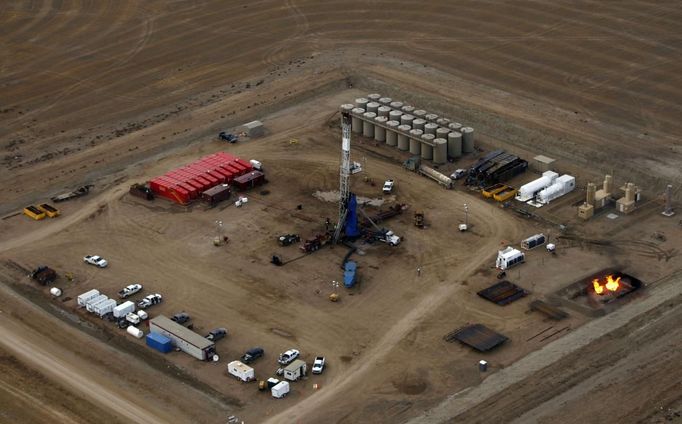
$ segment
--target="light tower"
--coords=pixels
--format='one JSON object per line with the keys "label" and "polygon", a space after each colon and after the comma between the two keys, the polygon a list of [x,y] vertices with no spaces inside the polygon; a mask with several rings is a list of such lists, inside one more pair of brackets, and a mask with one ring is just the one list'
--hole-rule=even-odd
{"label": "light tower", "polygon": [[348,211],[348,203],[350,195],[350,189],[349,185],[350,175],[350,155],[351,133],[351,116],[349,112],[342,112],[341,124],[342,132],[342,155],[340,169],[340,188],[339,211],[339,217],[333,239],[333,243],[337,243],[342,229],[344,225]]}

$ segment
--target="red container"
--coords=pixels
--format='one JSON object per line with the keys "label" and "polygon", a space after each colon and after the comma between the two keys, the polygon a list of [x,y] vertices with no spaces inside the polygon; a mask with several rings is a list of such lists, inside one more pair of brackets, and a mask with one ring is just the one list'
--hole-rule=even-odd
{"label": "red container", "polygon": [[235,158],[235,162],[240,164],[241,165],[242,165],[249,171],[253,169],[253,167],[250,162],[248,162],[240,158]]}
{"label": "red container", "polygon": [[226,162],[229,162],[234,160],[235,158],[236,157],[232,155],[224,152],[217,152],[216,154],[218,158],[220,158]]}
{"label": "red container", "polygon": [[215,170],[211,170],[210,172],[209,170],[209,174],[215,178],[218,179],[220,185],[221,184],[225,182],[225,176],[221,173]]}
{"label": "red container", "polygon": [[190,199],[195,199],[199,196],[199,192],[196,187],[193,186],[185,182],[184,182],[179,185],[179,186],[186,190],[187,190]]}
{"label": "red container", "polygon": [[246,171],[241,169],[238,166],[233,163],[231,163],[226,166],[233,172],[233,173],[235,177],[241,175]]}
{"label": "red container", "polygon": [[226,170],[220,167],[218,167],[212,172],[215,172],[220,173],[223,177],[225,183],[228,183],[232,181],[233,177],[233,176],[232,172]]}
{"label": "red container", "polygon": [[203,192],[203,184],[200,183],[193,179],[189,179],[186,183],[192,186],[199,192]]}

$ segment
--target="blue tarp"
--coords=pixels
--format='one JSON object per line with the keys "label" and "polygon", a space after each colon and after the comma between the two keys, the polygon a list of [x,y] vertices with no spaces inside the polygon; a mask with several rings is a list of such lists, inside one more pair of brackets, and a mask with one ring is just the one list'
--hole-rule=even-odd
{"label": "blue tarp", "polygon": [[359,237],[360,233],[358,225],[357,210],[357,201],[355,195],[351,193],[348,204],[348,211],[346,219],[345,228],[345,236],[350,238],[354,238]]}

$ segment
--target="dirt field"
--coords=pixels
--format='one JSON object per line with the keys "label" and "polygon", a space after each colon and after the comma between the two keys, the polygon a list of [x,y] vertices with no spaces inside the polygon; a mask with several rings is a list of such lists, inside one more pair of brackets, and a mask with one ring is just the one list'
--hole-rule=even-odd
{"label": "dirt field", "polygon": [[[662,218],[660,194],[665,184],[674,183],[677,202],[682,178],[680,54],[680,10],[676,2],[421,2],[197,2],[127,1],[6,2],[0,13],[0,224],[0,422],[224,422],[233,414],[247,422],[569,422],[680,421],[679,318],[679,277],[663,278],[682,268],[679,219]],[[302,258],[296,246],[279,248],[274,237],[291,231],[309,237],[323,230],[325,218],[335,219],[338,205],[313,195],[338,190],[339,147],[338,106],[375,91],[463,122],[476,129],[477,144],[485,151],[501,146],[528,159],[540,153],[559,159],[559,169],[577,176],[579,189],[526,218],[459,186],[450,192],[400,167],[407,154],[356,136],[352,155],[365,169],[351,181],[354,193],[389,204],[407,203],[409,210],[385,224],[405,239],[401,246],[361,245],[357,258],[361,283],[335,304],[327,300],[347,249],[339,245]],[[110,295],[131,282],[143,283],[146,293],[162,292],[164,303],[149,310],[154,315],[188,311],[198,333],[226,326],[230,335],[216,344],[220,363],[201,363],[182,353],[157,354],[110,324],[76,308],[75,296],[94,287]],[[128,187],[218,150],[263,161],[268,179],[267,192],[252,191],[247,206],[181,207],[159,198],[151,203],[128,195]],[[650,285],[617,311],[625,322],[599,335],[600,319],[574,312],[557,324],[527,307],[584,275],[616,266]],[[277,400],[227,376],[224,365],[255,345],[267,352],[254,366],[259,379],[275,374],[277,353],[295,347],[310,364],[315,355],[326,355],[329,369],[295,384],[287,399]],[[494,256],[499,247],[539,232],[547,233],[559,245],[556,257],[540,249],[528,253],[527,263],[509,272],[508,278],[531,292],[530,296],[502,308],[475,295],[495,281]],[[579,222],[574,211],[588,181],[600,182],[606,172],[616,175],[616,187],[633,180],[644,189],[644,201],[635,213],[611,221],[601,213],[588,223]],[[478,321],[511,338],[501,347],[484,355],[441,339],[454,329]],[[61,218],[36,222],[14,212],[85,183],[95,184],[90,196],[60,204]],[[216,141],[215,134],[253,119],[263,120],[267,136],[230,145]],[[58,270],[64,297],[54,300],[25,274],[44,262]],[[647,396],[627,395],[628,411],[605,416],[602,403],[588,401],[608,389],[623,393],[634,387]],[[583,342],[541,369],[522,365],[541,352],[555,351],[570,338]],[[111,266],[102,270],[82,264],[82,255],[94,253],[107,257]],[[223,222],[229,245],[213,247],[217,219]],[[381,200],[380,183],[388,177],[396,180],[396,193]],[[411,224],[414,210],[425,210],[428,228],[420,231]],[[463,203],[469,204],[471,231],[459,234]],[[273,253],[294,261],[280,268],[268,263]],[[472,164],[471,156],[444,167],[444,172]],[[515,187],[537,177],[529,171],[511,182]],[[551,327],[561,331],[549,338],[533,337]],[[491,372],[479,373],[477,361],[489,360]],[[503,386],[484,382],[515,375]]]}

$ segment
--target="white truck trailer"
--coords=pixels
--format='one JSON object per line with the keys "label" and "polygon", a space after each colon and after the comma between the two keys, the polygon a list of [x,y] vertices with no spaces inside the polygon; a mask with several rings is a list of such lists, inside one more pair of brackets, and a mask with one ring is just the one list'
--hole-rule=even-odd
{"label": "white truck trailer", "polygon": [[89,300],[85,303],[86,310],[89,312],[93,312],[93,309],[95,305],[108,299],[108,296],[104,295],[97,295],[99,296],[93,298]]}
{"label": "white truck trailer", "polygon": [[501,270],[505,270],[510,268],[515,265],[521,263],[525,261],[525,257],[524,253],[517,249],[510,247],[508,247],[503,250],[498,251],[498,255],[496,261],[496,267]]}
{"label": "white truck trailer", "polygon": [[288,382],[284,381],[280,381],[280,382],[271,388],[271,393],[274,398],[282,398],[286,396],[290,391],[290,386]]}
{"label": "white truck trailer", "polygon": [[113,309],[113,316],[117,318],[121,318],[126,316],[129,312],[134,312],[136,306],[134,302],[130,301],[127,301],[117,306]]}
{"label": "white truck trailer", "polygon": [[149,331],[161,334],[169,338],[173,341],[173,345],[188,354],[200,360],[209,360],[215,352],[215,343],[207,339],[193,331],[181,325],[162,315],[158,315],[149,321]]}
{"label": "white truck trailer", "polygon": [[77,297],[77,302],[78,306],[82,307],[85,306],[88,301],[100,295],[100,292],[96,289],[92,289],[82,294]]}
{"label": "white truck trailer", "polygon": [[228,364],[227,369],[229,374],[232,375],[242,381],[245,382],[251,381],[255,379],[254,369],[239,361],[233,361]]}
{"label": "white truck trailer", "polygon": [[93,306],[92,312],[101,317],[113,311],[117,304],[116,300],[112,299],[108,299]]}

